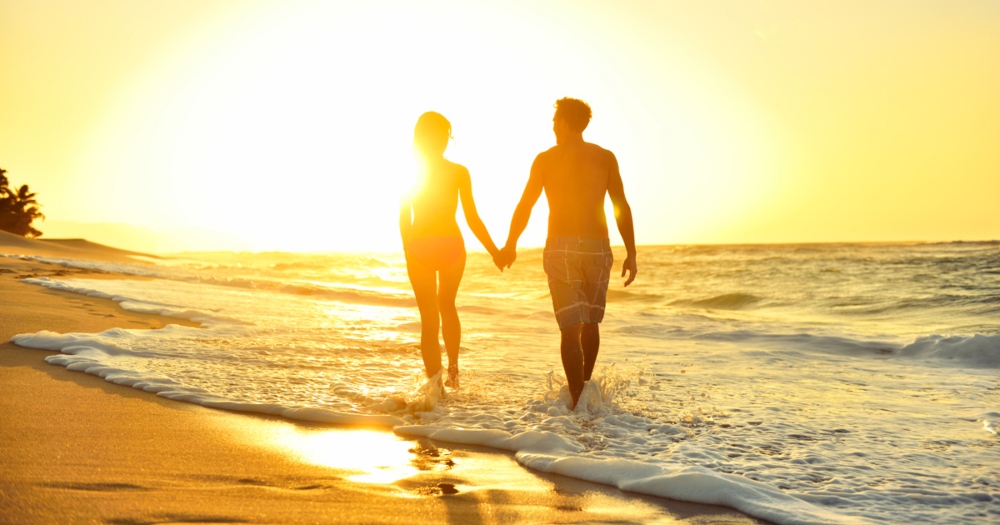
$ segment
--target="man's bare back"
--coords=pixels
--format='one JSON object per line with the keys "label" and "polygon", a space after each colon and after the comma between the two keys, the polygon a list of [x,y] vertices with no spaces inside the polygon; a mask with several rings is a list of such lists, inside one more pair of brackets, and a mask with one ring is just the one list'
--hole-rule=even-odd
{"label": "man's bare back", "polygon": [[533,163],[528,182],[512,219],[510,232],[505,250],[509,257],[515,257],[516,243],[528,222],[532,208],[544,190],[549,206],[548,238],[571,236],[602,239],[608,239],[607,217],[604,210],[605,196],[610,197],[615,213],[616,222],[627,250],[627,257],[623,271],[627,269],[630,274],[626,286],[632,282],[635,272],[635,251],[631,211],[626,199],[617,160],[612,152],[594,144],[583,141],[581,133],[568,133],[562,128],[566,125],[556,122],[557,145],[538,155]]}
{"label": "man's bare back", "polygon": [[608,239],[607,219],[604,209],[605,198],[611,180],[620,180],[617,162],[612,153],[594,144],[581,141],[575,141],[556,146],[538,155],[532,167],[532,178],[540,178],[549,206],[548,237],[575,236]]}

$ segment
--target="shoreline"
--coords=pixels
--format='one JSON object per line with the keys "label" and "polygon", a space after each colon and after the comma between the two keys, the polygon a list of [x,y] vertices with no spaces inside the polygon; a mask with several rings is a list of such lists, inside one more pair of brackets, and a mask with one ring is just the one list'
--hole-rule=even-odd
{"label": "shoreline", "polygon": [[[124,279],[132,276],[87,271],[16,259],[0,259],[0,311],[0,414],[0,522],[88,522],[149,523],[165,521],[416,523],[572,522],[603,521],[706,523],[765,523],[728,508],[680,502],[628,493],[610,487],[525,469],[509,453],[427,440],[406,440],[388,432],[325,425],[294,422],[281,418],[217,410],[163,398],[44,362],[44,357],[55,353],[22,348],[7,342],[14,334],[48,330],[60,332],[97,332],[114,327],[153,329],[172,323],[199,326],[188,321],[125,311],[114,302],[18,282],[27,275]],[[344,460],[368,455],[376,458],[368,465]]]}

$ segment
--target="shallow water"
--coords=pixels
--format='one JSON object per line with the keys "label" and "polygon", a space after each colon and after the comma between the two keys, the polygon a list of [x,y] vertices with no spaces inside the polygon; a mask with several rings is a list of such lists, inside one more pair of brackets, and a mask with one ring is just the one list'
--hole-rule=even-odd
{"label": "shallow water", "polygon": [[113,298],[126,308],[189,318],[203,323],[203,329],[174,326],[155,331],[113,330],[98,335],[42,333],[15,337],[18,345],[61,350],[47,360],[175,399],[308,420],[372,424],[393,428],[400,434],[491,446],[516,452],[522,465],[650,494],[729,506],[778,523],[881,522],[983,523],[1000,521],[1000,242],[958,244],[640,247],[640,278],[626,290],[613,279],[597,374],[576,412],[566,410],[556,330],[538,250],[523,251],[513,269],[500,275],[483,254],[471,254],[458,302],[463,324],[462,389],[441,399],[434,385],[425,385],[418,346],[419,321],[400,256],[375,254],[192,254],[156,266],[70,261],[54,262],[159,277],[152,280],[29,279],[35,284]]}

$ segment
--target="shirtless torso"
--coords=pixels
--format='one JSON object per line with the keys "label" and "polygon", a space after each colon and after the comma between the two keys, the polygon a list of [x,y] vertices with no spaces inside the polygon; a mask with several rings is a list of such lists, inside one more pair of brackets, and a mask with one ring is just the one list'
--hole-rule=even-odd
{"label": "shirtless torso", "polygon": [[608,229],[604,205],[611,181],[620,180],[617,161],[611,152],[593,144],[581,141],[558,145],[538,155],[532,167],[532,177],[540,180],[549,206],[548,237],[575,236],[608,239]]}
{"label": "shirtless torso", "polygon": [[582,136],[559,140],[557,145],[538,155],[533,163],[528,182],[512,219],[506,250],[510,258],[515,257],[516,243],[528,222],[532,208],[544,190],[549,207],[548,238],[571,236],[602,239],[608,239],[607,218],[604,209],[605,197],[610,197],[614,209],[616,221],[629,257],[627,263],[630,269],[634,263],[634,238],[631,213],[625,194],[617,160],[612,152],[594,144],[583,141]]}

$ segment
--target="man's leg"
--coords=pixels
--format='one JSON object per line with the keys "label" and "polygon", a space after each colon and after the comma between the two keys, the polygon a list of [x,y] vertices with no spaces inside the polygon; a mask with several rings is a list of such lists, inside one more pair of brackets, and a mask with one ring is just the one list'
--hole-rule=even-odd
{"label": "man's leg", "polygon": [[581,348],[581,337],[582,323],[576,323],[561,330],[561,355],[568,386],[572,399],[571,409],[575,408],[583,389],[584,379],[584,360]]}
{"label": "man's leg", "polygon": [[595,366],[600,344],[599,323],[583,323],[582,328],[581,340],[583,355],[583,382],[591,380],[592,374]]}

